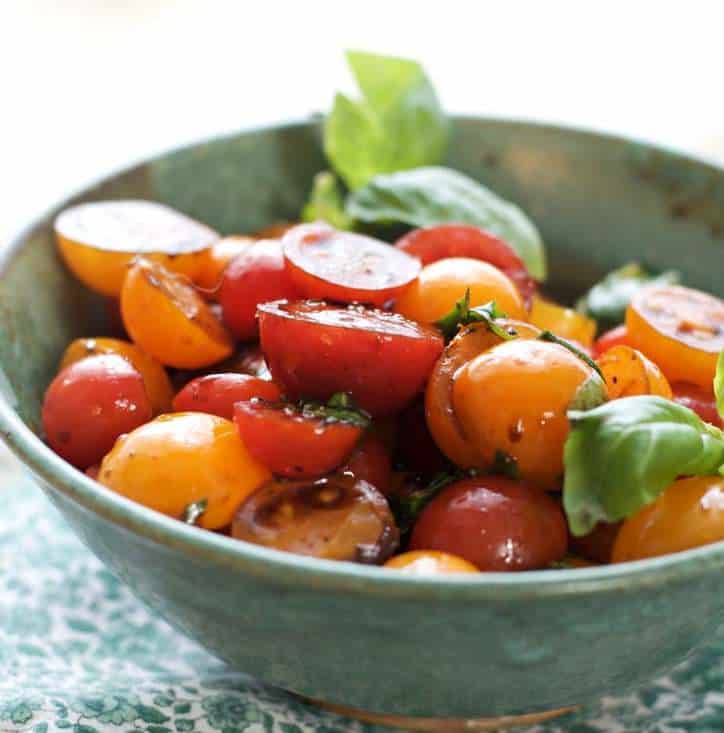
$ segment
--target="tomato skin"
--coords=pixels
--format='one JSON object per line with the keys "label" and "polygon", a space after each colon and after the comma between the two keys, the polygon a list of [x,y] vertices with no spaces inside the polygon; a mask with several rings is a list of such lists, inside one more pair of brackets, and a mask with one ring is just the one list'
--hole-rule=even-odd
{"label": "tomato skin", "polygon": [[592,354],[593,358],[597,358],[610,348],[620,345],[631,345],[629,339],[628,330],[625,324],[620,325],[611,329],[600,336],[594,343],[592,349]]}
{"label": "tomato skin", "polygon": [[533,299],[528,319],[530,323],[543,331],[548,330],[556,335],[574,342],[588,352],[593,344],[596,328],[596,322],[584,315],[574,310],[538,296]]}
{"label": "tomato skin", "polygon": [[300,410],[290,404],[270,403],[255,399],[234,404],[234,420],[244,443],[251,455],[277,475],[297,479],[314,479],[329,473],[342,464],[351,453],[362,435],[363,427],[341,422],[333,422],[316,417],[304,416]]}
{"label": "tomato skin", "polygon": [[610,348],[596,360],[606,382],[610,400],[639,395],[654,395],[672,399],[672,390],[666,378],[656,364],[644,356],[641,352],[626,345],[618,345]]}
{"label": "tomato skin", "polygon": [[442,575],[464,573],[478,573],[477,567],[463,558],[446,553],[435,551],[410,551],[398,555],[385,562],[384,568],[400,570],[406,574],[419,576]]}
{"label": "tomato skin", "polygon": [[274,380],[291,401],[304,397],[325,401],[338,392],[348,392],[359,406],[375,417],[396,414],[421,391],[430,372],[443,347],[443,338],[437,331],[409,321],[398,315],[356,306],[343,307],[308,301],[292,303],[280,301],[259,306],[259,317],[261,345]]}
{"label": "tomato skin", "polygon": [[701,419],[718,427],[724,428],[724,419],[719,415],[716,404],[713,388],[706,389],[698,386],[683,382],[679,382],[672,385],[673,397],[674,401],[690,409],[699,415]]}
{"label": "tomato skin", "polygon": [[383,441],[376,435],[368,434],[358,448],[354,451],[345,465],[340,471],[343,472],[347,471],[352,473],[358,480],[362,480],[373,486],[382,493],[387,495],[390,489],[392,468],[390,459]]}
{"label": "tomato skin", "polygon": [[245,401],[257,397],[274,403],[280,399],[279,388],[272,382],[248,375],[235,373],[209,374],[195,379],[188,383],[173,399],[173,412],[197,411],[216,415],[231,420],[234,416],[234,404],[239,401]]}
{"label": "tomato skin", "polygon": [[611,523],[598,522],[590,533],[581,537],[570,536],[571,549],[586,559],[595,563],[604,564],[610,563],[614,544],[621,526],[621,522]]}
{"label": "tomato skin", "polygon": [[706,476],[681,479],[674,482],[655,501],[624,521],[613,548],[612,563],[623,562],[673,553],[724,540],[724,478],[720,476]]}
{"label": "tomato skin", "polygon": [[224,272],[219,293],[219,301],[222,307],[224,323],[235,336],[243,341],[251,341],[257,338],[258,330],[256,311],[259,304],[280,299],[293,299],[297,297],[297,291],[290,278],[286,269],[281,243],[275,240],[260,240],[246,248],[244,252],[229,263]]}
{"label": "tomato skin", "polygon": [[194,275],[194,283],[211,299],[216,299],[223,275],[226,268],[232,260],[242,253],[256,241],[253,237],[238,235],[232,235],[220,239],[200,254],[200,260],[197,270]]}
{"label": "tomato skin", "polygon": [[301,296],[305,298],[334,301],[344,303],[362,303],[381,306],[395,297],[416,278],[421,268],[418,260],[380,241],[367,236],[337,230],[322,222],[297,226],[289,230],[282,239],[286,264],[290,277]]}
{"label": "tomato skin", "polygon": [[117,438],[151,419],[152,411],[141,374],[125,359],[113,353],[88,357],[75,362],[63,369],[50,384],[45,395],[42,408],[42,421],[47,440],[52,449],[75,467],[83,470],[99,462],[113,446]]}
{"label": "tomato skin", "polygon": [[524,483],[497,476],[485,476],[456,482],[439,493],[422,512],[413,530],[410,545],[410,550],[436,550],[459,556],[484,571],[520,571],[544,567],[565,556],[567,549],[567,526],[560,506],[547,495]]}

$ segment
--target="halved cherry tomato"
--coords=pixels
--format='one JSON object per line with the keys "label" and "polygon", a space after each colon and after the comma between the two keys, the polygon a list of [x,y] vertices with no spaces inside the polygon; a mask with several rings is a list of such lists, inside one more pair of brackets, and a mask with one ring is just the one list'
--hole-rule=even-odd
{"label": "halved cherry tomato", "polygon": [[100,354],[79,360],[62,369],[47,388],[42,407],[42,422],[48,443],[56,453],[78,468],[85,469],[99,462],[112,447],[118,437],[152,418],[151,404],[146,393],[142,376],[127,359],[115,354]]}
{"label": "halved cherry tomato", "polygon": [[281,244],[275,240],[260,240],[249,247],[229,264],[224,273],[219,294],[219,298],[222,308],[224,322],[236,337],[244,341],[250,341],[256,339],[258,332],[256,313],[257,306],[262,303],[285,298],[293,299],[297,297],[297,289],[293,284],[286,269]]}
{"label": "halved cherry tomato", "polygon": [[136,200],[84,203],[65,209],[56,219],[54,224],[59,250],[70,270],[91,289],[107,296],[119,296],[128,267],[135,256],[141,254],[175,272],[194,277],[201,261],[201,253],[220,237],[217,232],[183,214],[157,202]]}
{"label": "halved cherry tomato", "polygon": [[619,345],[607,349],[605,353],[596,360],[607,384],[609,398],[614,399],[639,395],[656,395],[668,399],[672,399],[672,390],[666,378],[658,367],[639,351],[625,345]]}
{"label": "halved cherry tomato", "polygon": [[635,294],[626,312],[626,322],[630,344],[641,351],[658,365],[671,382],[685,381],[706,388],[710,387],[714,378],[718,356],[724,347],[724,300],[712,295],[681,286],[662,285],[646,287]]}
{"label": "halved cherry tomato", "polygon": [[537,289],[537,284],[528,271],[523,261],[508,243],[478,227],[458,224],[444,224],[412,230],[395,243],[396,247],[419,259],[424,266],[445,258],[470,258],[485,261],[501,270],[516,284],[528,308]]}
{"label": "halved cherry tomato", "polygon": [[612,562],[623,562],[673,553],[724,540],[724,477],[704,476],[677,480],[660,495],[657,500],[624,521],[613,548]]}
{"label": "halved cherry tomato", "polygon": [[385,563],[384,567],[403,571],[406,574],[419,576],[440,575],[463,573],[477,573],[479,568],[461,557],[447,553],[427,550],[405,552],[392,558]]}
{"label": "halved cherry tomato", "polygon": [[117,354],[129,361],[142,376],[147,394],[150,401],[154,415],[166,412],[170,409],[173,392],[171,382],[163,366],[155,359],[144,352],[135,345],[123,340],[99,337],[76,339],[67,347],[61,359],[60,370],[86,357],[98,354]]}
{"label": "halved cherry tomato", "polygon": [[621,526],[621,522],[611,523],[598,522],[589,534],[581,537],[570,536],[571,549],[591,561],[601,564],[607,564],[611,562],[613,546]]}
{"label": "halved cherry tomato", "polygon": [[220,361],[232,353],[233,344],[229,335],[206,303],[186,279],[168,271],[160,265],[139,257],[128,271],[121,294],[121,309],[125,326],[133,341],[142,349],[166,365],[188,369],[200,368]]}
{"label": "halved cherry tomato", "polygon": [[322,222],[294,227],[285,234],[282,241],[288,271],[293,282],[301,295],[306,298],[325,299],[346,303],[357,302],[381,306],[395,297],[416,278],[421,268],[418,260],[380,241],[367,236],[337,230]]}
{"label": "halved cherry tomato", "polygon": [[455,482],[437,495],[423,511],[414,527],[410,543],[411,550],[437,550],[459,556],[484,571],[520,571],[544,567],[566,555],[568,541],[566,522],[559,504],[544,493],[524,483],[495,476],[487,476]]}
{"label": "halved cherry tomato", "polygon": [[[425,398],[426,419],[428,428],[438,447],[453,463],[462,468],[469,468],[477,465],[479,458],[476,447],[470,444],[462,431],[452,403],[452,394],[454,381],[459,369],[474,358],[498,344],[502,343],[502,339],[487,327],[486,323],[475,323],[462,328],[455,338],[448,344],[433,370],[428,381]],[[541,332],[533,326],[522,322],[503,319],[499,324],[506,330],[516,333],[518,338],[537,338]]]}
{"label": "halved cherry tomato", "polygon": [[724,428],[724,419],[718,413],[713,387],[707,389],[694,385],[683,382],[679,382],[672,385],[673,397],[674,401],[694,411],[703,420],[716,426]]}
{"label": "halved cherry tomato", "polygon": [[573,341],[587,349],[591,347],[593,343],[597,326],[595,321],[572,309],[560,305],[537,295],[533,299],[528,321],[542,330],[548,330],[558,336]]}
{"label": "halved cherry tomato", "polygon": [[107,487],[132,500],[170,516],[181,519],[190,504],[206,500],[207,508],[196,523],[205,529],[217,529],[229,525],[236,509],[243,500],[271,477],[269,470],[253,458],[242,442],[233,423],[217,416],[195,412],[164,414],[120,438],[102,462],[98,480]]}
{"label": "halved cherry tomato", "polygon": [[354,451],[344,467],[339,471],[343,472],[349,471],[359,480],[365,481],[387,496],[390,486],[392,469],[390,459],[383,441],[376,435],[368,434],[358,448]]}
{"label": "halved cherry tomato", "polygon": [[611,329],[600,336],[594,343],[592,349],[593,358],[597,358],[610,348],[620,345],[626,345],[630,346],[628,335],[628,331],[625,325],[623,324]]}
{"label": "halved cherry tomato", "polygon": [[338,392],[348,392],[357,404],[374,416],[396,414],[421,391],[432,368],[443,347],[442,336],[434,330],[409,321],[399,315],[357,306],[340,307],[307,301],[292,303],[281,301],[258,306],[261,345],[274,380],[291,400],[304,396],[325,401]]}
{"label": "halved cherry tomato", "polygon": [[232,420],[234,416],[234,406],[235,402],[250,400],[255,397],[274,403],[280,399],[279,388],[272,382],[245,374],[231,373],[221,373],[202,376],[189,382],[173,399],[173,408],[174,412],[197,411],[216,415]]}
{"label": "halved cherry tomato", "polygon": [[198,267],[194,275],[194,282],[199,288],[205,290],[205,295],[216,300],[224,271],[231,261],[244,252],[257,240],[253,237],[241,235],[232,235],[218,240],[201,253]]}
{"label": "halved cherry tomato", "polygon": [[383,495],[373,487],[349,474],[337,474],[317,481],[270,481],[248,498],[239,508],[232,525],[232,534],[234,538],[288,552],[333,560],[342,560],[366,563],[380,563],[385,561],[397,547],[399,536],[391,511]]}
{"label": "halved cherry tomato", "polygon": [[305,479],[323,476],[341,465],[352,452],[362,435],[364,429],[359,425],[308,415],[302,410],[290,404],[271,403],[260,400],[236,402],[234,409],[234,419],[243,441],[252,455],[276,474],[284,477]]}
{"label": "halved cherry tomato", "polygon": [[446,315],[465,294],[470,290],[470,307],[481,306],[493,300],[508,317],[525,321],[526,312],[523,300],[516,286],[501,270],[483,261],[467,258],[447,258],[424,267],[419,276],[397,299],[394,307],[395,311],[414,321],[425,324],[431,325]]}

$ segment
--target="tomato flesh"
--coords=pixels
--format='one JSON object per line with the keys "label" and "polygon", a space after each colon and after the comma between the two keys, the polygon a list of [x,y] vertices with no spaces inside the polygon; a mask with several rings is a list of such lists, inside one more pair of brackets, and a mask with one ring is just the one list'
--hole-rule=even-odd
{"label": "tomato flesh", "polygon": [[292,281],[302,296],[307,298],[326,299],[344,303],[357,302],[381,306],[392,299],[416,278],[422,267],[417,259],[383,242],[360,234],[338,231],[322,222],[297,226],[287,232],[282,241],[286,263]]}

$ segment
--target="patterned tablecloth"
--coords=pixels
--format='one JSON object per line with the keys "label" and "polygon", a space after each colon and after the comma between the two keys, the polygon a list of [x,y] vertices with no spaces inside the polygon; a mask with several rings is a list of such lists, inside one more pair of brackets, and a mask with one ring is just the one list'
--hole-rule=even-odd
{"label": "patterned tablecloth", "polygon": [[[376,728],[312,708],[291,696],[234,673],[153,615],[84,548],[31,481],[20,475],[0,448],[0,701],[0,730],[36,733],[302,733],[313,730],[322,733],[373,733]],[[606,700],[552,723],[525,729],[526,733],[581,733],[631,731],[724,731],[724,640],[702,651],[671,674],[626,697]]]}

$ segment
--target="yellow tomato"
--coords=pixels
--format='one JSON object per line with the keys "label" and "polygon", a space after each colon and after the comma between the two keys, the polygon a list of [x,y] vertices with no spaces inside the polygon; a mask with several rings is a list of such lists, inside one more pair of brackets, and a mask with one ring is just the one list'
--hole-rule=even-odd
{"label": "yellow tomato", "polygon": [[230,262],[257,240],[253,237],[240,235],[233,235],[221,239],[200,254],[200,263],[193,278],[195,285],[208,292],[204,293],[215,300],[224,271]]}
{"label": "yellow tomato", "polygon": [[135,345],[119,339],[99,337],[75,339],[67,348],[63,355],[59,368],[60,370],[83,358],[97,354],[118,354],[131,363],[143,377],[145,388],[153,411],[156,415],[170,410],[173,396],[173,389],[169,378],[163,366],[155,359],[145,353]]}
{"label": "yellow tomato", "polygon": [[560,337],[574,341],[586,347],[591,347],[594,341],[597,326],[595,321],[572,309],[557,304],[539,296],[534,296],[528,321],[542,330],[548,330]]}
{"label": "yellow tomato", "polygon": [[624,521],[613,548],[612,562],[623,562],[673,553],[724,540],[724,478],[711,476],[681,479],[674,482],[656,501],[641,509],[638,513]]}
{"label": "yellow tomato", "polygon": [[607,350],[597,359],[597,363],[607,383],[609,398],[614,399],[639,395],[656,395],[669,399],[673,397],[671,387],[659,368],[650,360],[637,350],[625,345],[618,345]]}
{"label": "yellow tomato", "polygon": [[385,563],[384,567],[392,569],[402,570],[405,574],[421,576],[479,572],[477,567],[463,558],[445,552],[420,550],[406,552],[392,558]]}
{"label": "yellow tomato", "polygon": [[465,294],[466,290],[470,289],[470,306],[475,307],[494,300],[499,308],[511,319],[525,320],[526,313],[523,301],[517,288],[509,278],[497,268],[483,261],[466,258],[446,258],[433,263],[423,268],[418,278],[400,295],[395,305],[395,310],[409,319],[425,324],[431,324],[446,315]]}
{"label": "yellow tomato", "polygon": [[230,421],[210,414],[187,412],[163,415],[119,438],[111,452],[103,459],[97,480],[123,496],[172,517],[182,518],[189,504],[206,500],[207,508],[198,521],[199,526],[209,529],[218,529],[229,525],[238,506],[254,491],[271,477],[269,470],[251,457],[241,440],[235,425]]}

